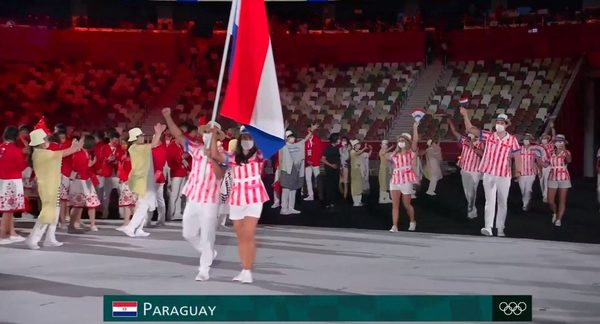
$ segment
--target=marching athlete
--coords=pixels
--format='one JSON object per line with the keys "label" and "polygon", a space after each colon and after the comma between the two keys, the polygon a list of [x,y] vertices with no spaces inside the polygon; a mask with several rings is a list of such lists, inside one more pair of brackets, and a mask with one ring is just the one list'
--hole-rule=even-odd
{"label": "marching athlete", "polygon": [[[505,236],[504,230],[507,211],[507,203],[510,186],[511,176],[511,158],[515,158],[515,171],[517,179],[522,174],[520,150],[520,146],[516,138],[505,130],[509,125],[509,121],[507,115],[503,114],[499,114],[496,119],[495,132],[485,131],[486,130],[479,131],[472,125],[468,116],[468,112],[464,107],[460,107],[460,112],[464,119],[466,129],[475,136],[479,135],[482,140],[485,144],[483,155],[480,163],[479,170],[483,175],[483,182],[486,200],[485,209],[485,227],[480,230],[482,234],[488,236],[493,236],[492,229],[494,222],[495,215],[496,217],[497,236]],[[497,203],[497,214],[496,211],[496,201]]]}
{"label": "marching athlete", "polygon": [[[554,143],[555,147],[550,158],[550,172],[548,180],[548,202],[553,212],[552,223],[559,228],[561,226],[566,207],[566,202],[568,190],[571,186],[570,175],[567,166],[572,160],[570,151],[566,149],[567,141],[564,135],[558,135],[554,136]],[[556,197],[558,194],[558,205],[556,202]]]}
{"label": "marching athlete", "polygon": [[540,181],[540,187],[542,194],[544,203],[548,202],[547,196],[548,190],[548,180],[551,168],[550,167],[550,158],[554,149],[554,145],[553,140],[556,134],[553,121],[549,121],[549,126],[545,133],[541,136],[540,141],[540,146],[544,149],[543,166],[542,171],[539,177]]}
{"label": "marching athlete", "polygon": [[523,140],[523,145],[521,149],[522,169],[522,174],[518,180],[519,185],[522,196],[522,200],[523,204],[522,209],[524,211],[528,211],[531,198],[533,184],[538,170],[541,165],[541,161],[537,158],[536,151],[532,145],[533,135],[526,133]]}

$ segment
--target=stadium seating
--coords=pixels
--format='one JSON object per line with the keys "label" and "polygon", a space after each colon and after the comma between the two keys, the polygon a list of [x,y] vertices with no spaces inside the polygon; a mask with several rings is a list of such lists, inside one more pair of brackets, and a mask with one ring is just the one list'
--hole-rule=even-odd
{"label": "stadium seating", "polygon": [[380,139],[414,86],[417,78],[422,70],[422,64],[372,63],[365,66],[338,66],[326,65],[296,66],[278,65],[278,73],[284,116],[292,129],[303,130],[308,122],[318,122],[321,128],[343,133],[351,138],[370,139]]}
{"label": "stadium seating", "polygon": [[560,59],[544,58],[511,63],[500,61],[491,62],[477,61],[457,62],[450,64],[445,74],[438,82],[437,86],[426,107],[428,114],[422,122],[422,129],[425,138],[436,137],[443,139],[451,139],[452,135],[448,130],[447,117],[442,115],[447,114],[457,123],[463,123],[458,111],[459,105],[458,101],[463,95],[470,98],[469,106],[470,114],[473,124],[484,129],[493,129],[493,118],[500,113],[506,113],[511,120],[512,124],[508,130],[516,134],[530,133],[535,134],[539,133],[547,117],[550,116],[561,94],[571,75],[576,62],[570,58]]}
{"label": "stadium seating", "polygon": [[123,126],[137,122],[143,117],[146,106],[166,85],[170,77],[170,69],[165,63],[156,63],[145,65],[141,63],[122,63],[111,65],[88,62],[60,61],[31,62],[0,62],[0,107],[7,107],[4,113],[4,124],[33,123],[31,119],[44,115],[52,122],[62,122],[68,125],[99,127],[98,120],[113,126],[119,125]]}

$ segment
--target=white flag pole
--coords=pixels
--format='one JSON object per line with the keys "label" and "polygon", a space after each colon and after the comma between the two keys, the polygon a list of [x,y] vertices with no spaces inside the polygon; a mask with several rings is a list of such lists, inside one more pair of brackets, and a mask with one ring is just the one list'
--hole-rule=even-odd
{"label": "white flag pole", "polygon": [[232,2],[225,41],[223,54],[221,62],[219,77],[217,85],[214,104],[212,113],[211,122],[214,122],[216,119],[221,93],[222,86],[229,48],[230,39],[233,29],[233,25],[235,21],[235,17],[238,5],[240,5],[241,0],[232,0]]}

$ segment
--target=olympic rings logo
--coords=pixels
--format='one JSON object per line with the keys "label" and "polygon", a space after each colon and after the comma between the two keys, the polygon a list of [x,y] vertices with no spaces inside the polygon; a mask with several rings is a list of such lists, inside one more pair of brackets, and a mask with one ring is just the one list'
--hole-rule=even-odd
{"label": "olympic rings logo", "polygon": [[527,311],[527,304],[524,302],[508,302],[510,303],[505,302],[501,302],[499,305],[499,310],[503,312],[506,316],[513,315],[518,316],[522,314],[526,309]]}

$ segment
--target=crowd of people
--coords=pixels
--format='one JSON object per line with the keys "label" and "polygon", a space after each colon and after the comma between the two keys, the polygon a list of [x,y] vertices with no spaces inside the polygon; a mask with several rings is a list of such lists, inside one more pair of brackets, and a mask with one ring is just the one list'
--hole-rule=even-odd
{"label": "crowd of people", "polygon": [[[98,230],[97,216],[108,217],[112,189],[118,191],[118,205],[123,224],[115,229],[130,237],[148,237],[144,227],[150,225],[155,211],[157,215],[155,226],[163,226],[166,221],[181,219],[184,237],[201,256],[196,281],[209,280],[212,261],[216,258],[215,241],[217,226],[225,224],[227,214],[237,235],[242,271],[233,279],[245,283],[252,283],[252,269],[256,253],[255,232],[264,204],[270,199],[263,181],[265,160],[249,132],[243,126],[235,131],[223,131],[218,123],[210,122],[193,127],[176,125],[169,107],[162,110],[166,124],[157,124],[151,137],[136,127],[126,132],[113,128],[105,132],[67,132],[65,125],[57,124],[51,133],[42,119],[31,132],[27,127],[6,126],[0,148],[0,210],[2,214],[0,241],[2,245],[23,242],[31,249],[40,249],[39,243],[45,235],[43,246],[59,247],[63,244],[56,237],[57,227],[74,235]],[[571,185],[567,164],[571,162],[566,137],[555,133],[553,126],[537,140],[530,134],[523,134],[521,142],[506,130],[511,122],[504,113],[497,116],[494,131],[481,130],[471,124],[468,110],[461,107],[466,133],[460,133],[455,125],[449,124],[462,149],[458,163],[467,204],[467,218],[477,218],[476,191],[481,181],[485,192],[485,225],[481,230],[482,235],[491,236],[495,227],[497,236],[504,236],[510,180],[516,178],[521,191],[524,211],[529,209],[535,177],[539,177],[543,199],[552,209],[551,222],[559,228],[564,221],[567,193]],[[291,128],[285,132],[286,144],[271,161],[274,167],[273,208],[281,208],[281,215],[298,214],[296,198],[303,188],[305,202],[320,199],[326,208],[333,208],[345,198],[352,201],[354,207],[361,207],[364,195],[370,192],[369,175],[372,146],[336,133],[330,134],[327,143],[317,135],[318,124],[309,124],[302,140]],[[427,149],[419,149],[419,122],[417,118],[411,133],[403,133],[396,141],[382,140],[379,154],[379,204],[392,204],[392,232],[398,232],[402,204],[410,220],[408,231],[416,231],[417,217],[411,202],[423,177],[429,179],[426,195],[435,196],[437,184],[443,177],[441,149],[436,139],[426,139]],[[40,214],[28,238],[21,237],[15,230],[13,214],[30,212],[36,200]],[[320,172],[324,170],[322,193],[318,196],[315,190]],[[88,213],[88,224],[82,222],[83,209]]]}

